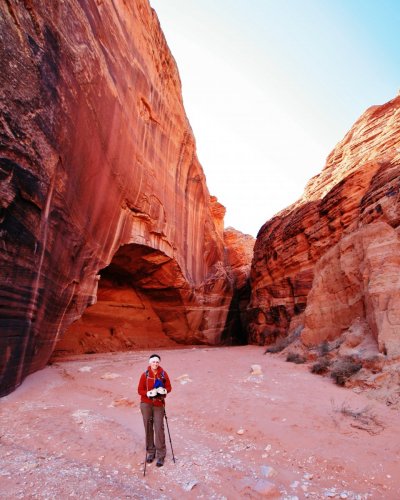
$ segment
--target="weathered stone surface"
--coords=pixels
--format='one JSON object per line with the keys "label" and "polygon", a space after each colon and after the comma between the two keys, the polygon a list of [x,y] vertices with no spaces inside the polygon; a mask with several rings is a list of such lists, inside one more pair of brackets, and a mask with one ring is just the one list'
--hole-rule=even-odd
{"label": "weathered stone surface", "polygon": [[[304,312],[308,303],[308,295],[313,285],[316,263],[331,248],[338,244],[343,237],[375,221],[383,221],[394,230],[398,230],[400,223],[400,148],[400,96],[383,105],[372,107],[366,111],[328,157],[324,170],[309,182],[301,199],[278,214],[261,228],[255,246],[251,277],[252,294],[248,312],[249,340],[255,343],[271,343],[279,336],[285,336],[304,324]],[[362,304],[368,299],[364,296],[349,314],[345,306],[330,315],[338,326],[337,333],[348,324],[348,319],[359,313],[363,315]],[[387,282],[387,290],[391,297],[394,293],[395,285]],[[391,317],[387,304],[372,309],[381,311],[387,307],[387,314]],[[386,242],[382,240],[381,250],[385,251]],[[312,321],[310,312],[307,317],[308,325]],[[379,238],[389,237],[387,230]],[[382,324],[378,322],[376,327],[381,328]],[[390,237],[393,241],[393,231]]]}
{"label": "weathered stone surface", "polygon": [[224,244],[226,249],[228,265],[232,274],[236,288],[240,289],[246,286],[249,278],[255,243],[255,239],[252,235],[245,234],[231,227],[227,227],[224,232]]}
{"label": "weathered stone surface", "polygon": [[[129,350],[133,348],[167,347],[179,342],[205,343],[243,343],[246,339],[242,318],[248,303],[250,292],[248,283],[254,238],[229,227],[223,234],[226,253],[226,266],[222,269],[219,282],[217,273],[213,274],[208,290],[190,289],[176,267],[175,262],[156,251],[143,246],[125,245],[118,250],[109,266],[101,272],[96,304],[88,308],[79,320],[72,324],[55,346],[54,356],[58,357],[70,354]],[[216,226],[222,229],[225,208],[212,196],[212,212]],[[225,267],[234,291],[233,298],[225,292],[226,282]],[[229,308],[228,317],[225,311]]]}
{"label": "weathered stone surface", "polygon": [[[301,334],[302,342],[308,346],[316,346],[326,340],[330,341],[336,339],[359,318],[364,318],[381,352],[391,357],[400,356],[400,237],[392,227],[383,222],[376,222],[367,225],[344,237],[319,260],[314,269],[315,276],[305,312],[305,327]],[[347,339],[347,348],[362,342],[353,333],[351,342]],[[343,357],[344,346],[341,346]]]}
{"label": "weathered stone surface", "polygon": [[229,227],[224,232],[224,242],[226,250],[227,264],[227,268],[234,284],[234,291],[225,328],[221,338],[225,343],[232,344],[243,344],[247,343],[246,313],[250,298],[250,284],[249,279],[255,241],[255,238]]}
{"label": "weathered stone surface", "polygon": [[[5,2],[1,9],[0,85],[1,133],[0,175],[1,231],[0,260],[1,302],[0,373],[1,395],[19,385],[26,375],[44,366],[67,326],[79,317],[87,306],[95,303],[100,273],[104,270],[103,304],[92,314],[109,316],[117,294],[125,288],[123,304],[128,305],[130,329],[144,316],[149,325],[149,335],[153,331],[166,342],[217,342],[224,326],[233,286],[225,271],[221,210],[209,196],[203,171],[196,156],[195,141],[183,108],[179,76],[156,17],[146,0],[127,2],[97,2],[73,0],[66,2],[32,0],[28,2]],[[114,335],[128,346],[131,340],[116,322]],[[106,294],[116,279],[120,288]],[[138,262],[146,266],[147,276],[139,270]]]}

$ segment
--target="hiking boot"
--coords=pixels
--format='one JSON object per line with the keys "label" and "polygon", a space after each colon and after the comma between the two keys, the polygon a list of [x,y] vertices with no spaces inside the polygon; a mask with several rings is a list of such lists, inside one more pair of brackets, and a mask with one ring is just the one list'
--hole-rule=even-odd
{"label": "hiking boot", "polygon": [[148,463],[152,463],[154,461],[155,457],[154,455],[149,454],[148,456],[147,454],[146,462]]}
{"label": "hiking boot", "polygon": [[157,461],[156,466],[158,467],[162,467],[164,464],[164,458],[158,458]]}

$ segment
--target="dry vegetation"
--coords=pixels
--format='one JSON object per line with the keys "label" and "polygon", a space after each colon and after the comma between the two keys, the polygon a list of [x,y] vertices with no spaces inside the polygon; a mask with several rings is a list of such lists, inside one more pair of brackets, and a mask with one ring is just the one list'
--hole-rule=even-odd
{"label": "dry vegetation", "polygon": [[351,358],[343,358],[336,360],[332,367],[331,376],[334,380],[336,384],[344,386],[346,382],[350,377],[356,373],[362,368],[362,364],[356,361]]}
{"label": "dry vegetation", "polygon": [[[331,400],[332,408],[335,414],[339,413],[345,417],[352,419],[351,426],[355,428],[367,431],[369,434],[374,435],[378,434],[383,431],[385,427],[383,423],[372,410],[371,406],[366,406],[362,408],[351,408],[348,403],[344,402],[338,408],[333,400]],[[334,422],[338,425],[336,419],[333,417]]]}
{"label": "dry vegetation", "polygon": [[302,364],[306,362],[307,361],[305,357],[297,353],[293,352],[289,352],[287,355],[286,360],[288,362],[292,362],[296,364]]}

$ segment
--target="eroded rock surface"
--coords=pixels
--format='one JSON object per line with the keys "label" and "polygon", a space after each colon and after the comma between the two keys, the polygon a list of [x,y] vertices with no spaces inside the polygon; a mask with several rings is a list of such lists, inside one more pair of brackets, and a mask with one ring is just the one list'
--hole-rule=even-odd
{"label": "eroded rock surface", "polygon": [[366,319],[382,352],[398,353],[399,347],[397,306],[399,286],[398,277],[398,234],[400,222],[400,96],[384,105],[372,107],[366,111],[328,157],[324,170],[309,182],[301,199],[266,223],[260,230],[256,244],[251,276],[252,292],[250,307],[248,312],[250,341],[261,344],[273,342],[276,338],[297,332],[306,326],[301,338],[310,344],[337,337],[358,317]]}
{"label": "eroded rock surface", "polygon": [[[0,100],[1,114],[0,196],[1,212],[1,305],[0,372],[1,394],[5,394],[21,383],[24,376],[44,366],[67,326],[80,317],[87,306],[95,304],[100,271],[104,277],[100,308],[92,309],[97,316],[120,316],[122,308],[113,308],[118,294],[123,294],[124,313],[133,329],[142,316],[151,331],[165,342],[217,342],[224,326],[232,293],[232,283],[226,272],[221,217],[222,210],[208,192],[203,171],[196,156],[195,141],[183,108],[179,75],[155,15],[146,0],[127,2],[46,1],[12,2],[7,0],[1,8]],[[112,335],[128,345],[131,340],[116,327]],[[142,275],[136,264],[144,262],[149,275]],[[116,280],[119,288],[110,290],[110,284]]]}
{"label": "eroded rock surface", "polygon": [[[61,357],[69,354],[103,352],[172,346],[178,343],[222,343],[235,344],[246,343],[247,338],[244,317],[250,296],[249,277],[255,239],[229,227],[224,233],[226,267],[221,269],[221,274],[214,273],[211,280],[195,290],[189,287],[172,259],[149,247],[137,245],[125,245],[115,254],[110,265],[101,271],[96,304],[86,309],[82,317],[70,326],[55,346],[54,357]],[[223,219],[226,209],[212,196],[212,212],[216,225],[223,229]],[[226,271],[233,288],[233,297],[226,293]]]}
{"label": "eroded rock surface", "polygon": [[234,291],[226,324],[222,337],[223,341],[229,344],[243,344],[247,343],[247,334],[246,315],[251,293],[250,284],[250,273],[255,241],[255,238],[250,235],[242,233],[229,226],[224,232],[224,240],[226,251],[229,272],[232,277],[234,285]]}
{"label": "eroded rock surface", "polygon": [[[380,352],[392,357],[400,356],[400,237],[392,227],[383,222],[374,222],[363,227],[344,237],[319,260],[314,269],[315,276],[305,312],[305,327],[301,334],[302,342],[309,346],[316,346],[325,341],[331,341],[338,337],[360,318],[365,318],[368,330],[372,333]],[[359,344],[361,340],[352,335],[353,340]],[[340,354],[350,356],[350,352]]]}

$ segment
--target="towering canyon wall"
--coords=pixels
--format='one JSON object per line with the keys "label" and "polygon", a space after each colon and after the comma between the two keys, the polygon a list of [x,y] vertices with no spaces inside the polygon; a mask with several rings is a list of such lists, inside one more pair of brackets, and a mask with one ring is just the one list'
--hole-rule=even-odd
{"label": "towering canyon wall", "polygon": [[234,291],[226,324],[222,336],[222,340],[228,344],[247,344],[247,326],[246,319],[247,309],[250,299],[250,272],[255,242],[255,238],[250,235],[242,233],[229,226],[224,232],[224,239],[227,256],[228,269],[233,279],[234,285]]}
{"label": "towering canyon wall", "polygon": [[255,247],[251,276],[252,292],[248,315],[250,341],[261,344],[272,343],[275,339],[300,332],[303,343],[311,347],[337,338],[346,330],[357,324],[363,324],[365,331],[373,336],[381,352],[390,356],[400,356],[400,261],[399,252],[400,204],[400,96],[383,105],[372,107],[365,112],[329,156],[324,170],[309,182],[301,199],[278,214],[261,228]]}
{"label": "towering canyon wall", "polygon": [[[102,2],[91,0],[72,0],[65,2],[38,0],[15,2],[7,0],[1,6],[0,100],[1,118],[0,185],[1,259],[0,324],[0,394],[5,394],[21,383],[25,376],[45,365],[66,328],[81,315],[87,306],[95,303],[99,278],[103,279],[102,296],[108,314],[115,310],[116,294],[126,291],[122,302],[129,314],[139,311],[132,324],[146,317],[148,336],[153,330],[169,342],[218,342],[225,323],[232,294],[232,280],[226,273],[221,212],[216,200],[210,198],[203,171],[196,156],[195,141],[182,104],[179,75],[155,15],[147,0]],[[117,283],[117,290],[109,291],[112,283]]]}

